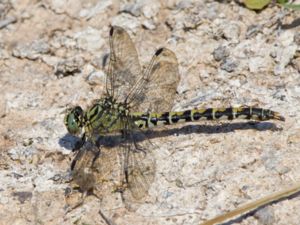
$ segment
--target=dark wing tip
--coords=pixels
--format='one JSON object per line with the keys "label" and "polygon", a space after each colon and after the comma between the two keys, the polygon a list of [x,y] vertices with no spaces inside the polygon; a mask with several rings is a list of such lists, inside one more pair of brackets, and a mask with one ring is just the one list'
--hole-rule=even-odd
{"label": "dark wing tip", "polygon": [[114,31],[114,27],[112,26],[109,33],[111,37],[112,36],[113,36]]}
{"label": "dark wing tip", "polygon": [[156,56],[160,55],[164,49],[165,48],[159,48],[155,53]]}

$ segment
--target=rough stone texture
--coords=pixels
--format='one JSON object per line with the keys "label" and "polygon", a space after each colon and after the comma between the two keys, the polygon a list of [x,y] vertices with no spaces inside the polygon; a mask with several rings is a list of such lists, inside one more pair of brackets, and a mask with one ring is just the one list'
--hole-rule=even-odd
{"label": "rough stone texture", "polygon": [[[238,206],[289,186],[300,179],[300,125],[299,26],[294,25],[299,13],[274,6],[258,12],[251,11],[232,1],[150,1],[143,0],[131,1],[106,1],[9,0],[0,2],[0,185],[0,224],[106,224],[99,212],[99,208],[113,224],[198,224],[221,213],[234,209]],[[149,201],[142,204],[137,211],[127,211],[118,193],[108,193],[107,198],[100,200],[92,196],[87,196],[83,205],[70,212],[66,211],[64,193],[69,184],[65,182],[73,155],[70,150],[76,140],[68,135],[63,123],[63,118],[67,107],[79,104],[85,107],[101,95],[104,89],[104,62],[109,52],[108,35],[110,24],[121,26],[128,30],[136,45],[143,64],[147,63],[156,49],[164,45],[176,52],[179,61],[181,80],[177,90],[179,95],[174,97],[174,110],[203,106],[255,105],[279,111],[287,118],[285,123],[208,122],[173,128],[169,134],[151,139],[156,147],[157,175],[149,191]],[[299,212],[300,202],[299,195],[271,205],[267,209],[237,222],[236,224],[299,224],[300,218]]]}

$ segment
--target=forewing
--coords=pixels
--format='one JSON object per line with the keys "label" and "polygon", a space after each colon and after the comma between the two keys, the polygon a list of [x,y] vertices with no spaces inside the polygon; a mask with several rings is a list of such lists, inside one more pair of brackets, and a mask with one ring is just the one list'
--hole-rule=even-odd
{"label": "forewing", "polygon": [[128,33],[122,28],[117,26],[113,26],[110,31],[110,61],[107,73],[108,78],[107,81],[107,90],[108,94],[116,99],[121,102],[123,102],[128,94],[131,88],[137,81],[138,77],[142,75],[137,52],[133,43]]}
{"label": "forewing", "polygon": [[176,56],[174,52],[166,48],[161,48],[156,51],[148,67],[145,71],[143,77],[136,84],[132,89],[128,98],[128,102],[132,102],[132,108],[134,111],[145,112],[151,112],[155,111],[160,112],[170,111],[173,105],[174,98],[176,94],[176,90],[180,79],[178,67],[178,62]]}

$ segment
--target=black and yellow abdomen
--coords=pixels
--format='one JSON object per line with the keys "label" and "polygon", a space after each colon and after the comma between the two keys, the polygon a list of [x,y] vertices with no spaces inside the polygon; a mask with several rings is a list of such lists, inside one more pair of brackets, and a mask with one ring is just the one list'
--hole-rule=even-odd
{"label": "black and yellow abdomen", "polygon": [[271,120],[279,120],[284,121],[285,119],[278,113],[273,111],[260,108],[252,107],[231,107],[227,108],[212,108],[196,109],[176,112],[154,113],[132,113],[131,116],[138,127],[143,128],[150,128],[156,126],[169,125],[177,123],[191,122],[195,121],[208,120],[230,120],[237,119],[256,120],[260,121]]}

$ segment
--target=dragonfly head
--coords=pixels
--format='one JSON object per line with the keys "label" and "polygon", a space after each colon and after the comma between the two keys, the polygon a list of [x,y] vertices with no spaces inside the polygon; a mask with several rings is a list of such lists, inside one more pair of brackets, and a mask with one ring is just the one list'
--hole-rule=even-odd
{"label": "dragonfly head", "polygon": [[84,124],[84,119],[83,121],[84,113],[81,107],[79,106],[77,106],[69,110],[64,119],[64,122],[67,129],[69,133],[75,135],[81,133],[81,130]]}

